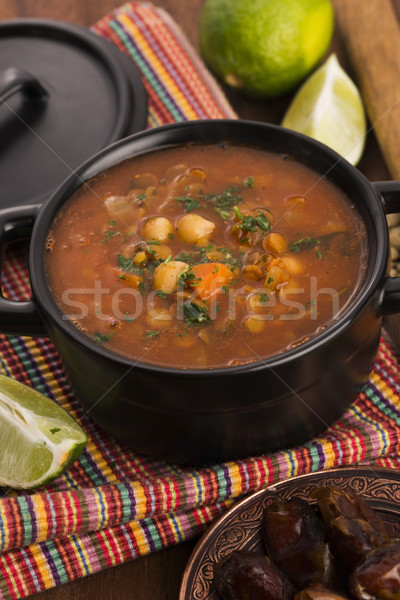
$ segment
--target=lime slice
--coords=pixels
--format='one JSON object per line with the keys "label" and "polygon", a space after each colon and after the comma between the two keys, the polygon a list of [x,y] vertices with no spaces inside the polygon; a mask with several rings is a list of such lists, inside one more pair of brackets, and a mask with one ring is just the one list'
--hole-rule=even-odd
{"label": "lime slice", "polygon": [[32,488],[48,483],[68,468],[79,456],[83,450],[88,438],[81,426],[60,406],[36,390],[6,376],[0,374],[0,485],[15,488]]}
{"label": "lime slice", "polygon": [[335,54],[332,54],[324,64],[308,78],[296,94],[283,119],[282,126],[298,131],[324,143],[332,148],[348,160],[351,164],[356,165],[361,157],[364,148],[366,133],[366,119],[362,100],[358,89],[340,65]]}

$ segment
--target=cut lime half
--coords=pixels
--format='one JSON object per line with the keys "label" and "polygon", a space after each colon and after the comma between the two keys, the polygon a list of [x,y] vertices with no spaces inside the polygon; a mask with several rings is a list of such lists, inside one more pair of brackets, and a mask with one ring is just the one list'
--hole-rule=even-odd
{"label": "cut lime half", "polygon": [[88,439],[86,433],[76,421],[62,408],[43,394],[11,378],[0,374],[0,485],[15,488],[34,488],[48,483],[68,468],[79,456],[83,450]]}
{"label": "cut lime half", "polygon": [[366,135],[366,119],[362,100],[358,89],[340,65],[335,54],[332,54],[324,64],[308,78],[296,94],[283,119],[282,126],[305,134],[324,143],[336,151],[353,165],[357,164],[361,157],[364,148]]}

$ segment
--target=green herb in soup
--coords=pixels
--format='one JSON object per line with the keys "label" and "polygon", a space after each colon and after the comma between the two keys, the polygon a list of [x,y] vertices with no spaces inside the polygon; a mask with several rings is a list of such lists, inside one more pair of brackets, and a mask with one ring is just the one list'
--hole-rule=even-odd
{"label": "green herb in soup", "polygon": [[163,150],[131,159],[111,168],[81,187],[65,205],[53,223],[45,256],[49,284],[63,315],[100,345],[124,356],[148,363],[186,368],[213,368],[244,364],[284,352],[307,341],[331,323],[352,300],[360,285],[367,260],[366,233],[360,217],[348,199],[324,178],[287,157],[227,144],[202,146],[194,145]]}

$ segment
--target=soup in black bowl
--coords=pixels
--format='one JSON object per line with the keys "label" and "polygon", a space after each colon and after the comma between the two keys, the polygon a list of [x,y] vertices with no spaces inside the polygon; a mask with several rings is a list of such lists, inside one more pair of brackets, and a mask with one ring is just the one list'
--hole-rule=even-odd
{"label": "soup in black bowl", "polygon": [[158,365],[182,368],[218,368],[246,364],[292,349],[310,339],[338,318],[357,292],[365,276],[368,255],[366,229],[357,208],[334,184],[284,154],[273,154],[259,149],[222,142],[217,144],[192,144],[155,152],[127,160],[103,172],[77,190],[58,215],[47,238],[45,263],[51,289],[63,314],[97,343],[128,358]]}

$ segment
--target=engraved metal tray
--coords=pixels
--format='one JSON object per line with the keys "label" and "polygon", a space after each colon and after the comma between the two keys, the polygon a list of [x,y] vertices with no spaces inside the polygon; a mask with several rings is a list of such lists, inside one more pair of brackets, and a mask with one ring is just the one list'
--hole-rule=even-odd
{"label": "engraved metal tray", "polygon": [[213,566],[234,550],[240,549],[261,551],[263,547],[261,528],[261,520],[264,507],[276,500],[281,501],[293,497],[300,497],[309,500],[308,493],[315,486],[333,486],[349,489],[361,495],[380,515],[384,522],[388,524],[395,538],[400,536],[400,472],[392,469],[369,467],[344,467],[295,477],[276,484],[250,495],[236,504],[217,520],[200,540],[194,549],[186,567],[181,584],[179,600],[220,600],[213,583]]}

